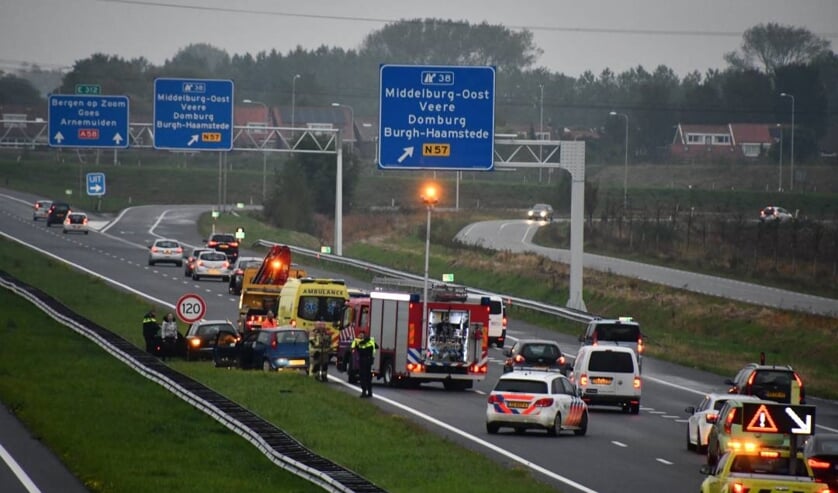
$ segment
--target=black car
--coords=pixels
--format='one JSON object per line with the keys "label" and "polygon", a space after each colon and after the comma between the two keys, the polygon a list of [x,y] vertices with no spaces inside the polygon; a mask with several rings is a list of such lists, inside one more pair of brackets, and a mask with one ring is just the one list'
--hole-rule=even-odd
{"label": "black car", "polygon": [[729,385],[728,393],[736,394],[753,395],[763,399],[792,405],[805,404],[805,394],[802,379],[792,367],[787,365],[770,365],[751,363],[741,369],[733,380],[728,379],[724,382]]}
{"label": "black car", "polygon": [[507,373],[519,368],[547,370],[559,371],[566,375],[567,367],[566,360],[557,342],[549,340],[533,339],[519,339],[512,347],[505,350],[504,353],[507,358],[503,368],[503,372]]}
{"label": "black car", "polygon": [[49,209],[46,219],[46,226],[49,227],[54,224],[63,224],[66,217],[71,212],[71,208],[69,204],[64,202],[53,202]]}
{"label": "black car", "polygon": [[219,338],[223,340],[230,338],[237,339],[239,334],[234,325],[230,322],[226,320],[202,320],[192,324],[189,328],[185,336],[186,342],[186,353],[185,355],[187,360],[212,358],[215,346]]}
{"label": "black car", "polygon": [[259,266],[263,263],[263,258],[253,257],[239,257],[231,269],[232,275],[230,276],[230,280],[228,290],[229,294],[237,295],[241,294],[244,272],[245,269]]}
{"label": "black car", "polygon": [[838,491],[838,434],[823,434],[819,433],[812,436],[806,441],[803,451],[806,459],[813,472],[816,479],[826,483],[831,491]]}
{"label": "black car", "polygon": [[223,233],[214,233],[205,242],[208,248],[214,249],[225,254],[230,262],[232,263],[236,261],[239,255],[239,242],[233,234]]}

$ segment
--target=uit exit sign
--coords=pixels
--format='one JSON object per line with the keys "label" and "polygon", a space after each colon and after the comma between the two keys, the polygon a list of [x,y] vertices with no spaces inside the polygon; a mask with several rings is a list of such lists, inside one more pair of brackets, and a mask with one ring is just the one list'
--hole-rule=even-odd
{"label": "uit exit sign", "polygon": [[101,95],[101,86],[97,84],[75,84],[75,94],[84,95]]}

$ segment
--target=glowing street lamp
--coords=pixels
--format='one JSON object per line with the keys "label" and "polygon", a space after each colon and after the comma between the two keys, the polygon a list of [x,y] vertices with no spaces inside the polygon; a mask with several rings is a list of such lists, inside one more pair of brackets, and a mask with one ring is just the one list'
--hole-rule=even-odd
{"label": "glowing street lamp", "polygon": [[429,272],[429,246],[430,240],[431,212],[432,208],[439,203],[439,191],[437,185],[433,184],[428,184],[423,187],[421,199],[427,210],[426,238],[425,247],[424,281],[423,288],[423,299],[422,330],[425,331],[428,325],[427,302],[428,296]]}

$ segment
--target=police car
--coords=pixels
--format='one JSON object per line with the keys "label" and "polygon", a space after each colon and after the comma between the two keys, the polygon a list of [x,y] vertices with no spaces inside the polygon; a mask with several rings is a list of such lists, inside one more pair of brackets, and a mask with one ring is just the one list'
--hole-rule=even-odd
{"label": "police car", "polygon": [[495,434],[503,427],[511,428],[518,434],[533,428],[546,430],[549,435],[556,436],[563,430],[572,430],[577,436],[586,435],[588,423],[588,407],[577,394],[573,386],[567,378],[557,371],[534,370],[526,368],[517,369],[502,375],[488,398],[486,414],[486,429],[489,434]]}

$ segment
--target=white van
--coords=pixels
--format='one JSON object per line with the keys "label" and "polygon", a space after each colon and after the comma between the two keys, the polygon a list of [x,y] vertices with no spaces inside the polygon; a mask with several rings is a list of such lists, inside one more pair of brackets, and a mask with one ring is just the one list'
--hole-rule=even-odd
{"label": "white van", "polygon": [[467,302],[480,304],[483,297],[488,297],[490,301],[489,303],[490,311],[489,316],[488,339],[489,345],[495,344],[497,348],[503,348],[505,343],[507,326],[506,308],[501,297],[496,295],[488,295],[474,294],[470,293],[467,297]]}
{"label": "white van", "polygon": [[622,407],[624,412],[638,414],[641,395],[641,381],[639,364],[635,352],[630,348],[618,346],[598,346],[588,345],[580,348],[573,366],[572,380],[583,401],[590,405],[609,405]]}

